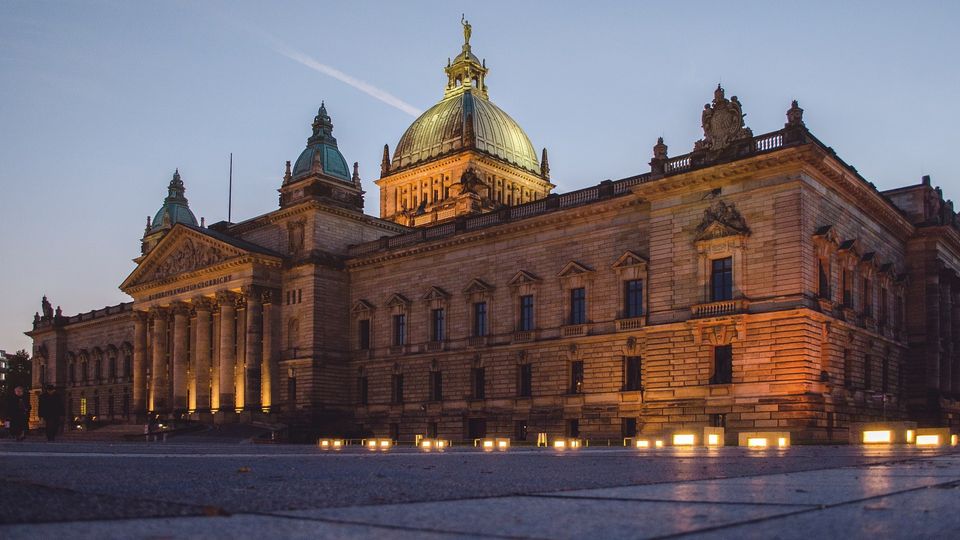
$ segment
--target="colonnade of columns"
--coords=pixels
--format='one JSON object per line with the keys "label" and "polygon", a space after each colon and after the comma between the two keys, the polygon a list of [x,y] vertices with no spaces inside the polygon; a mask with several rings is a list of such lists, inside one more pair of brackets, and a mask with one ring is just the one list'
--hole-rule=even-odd
{"label": "colonnade of columns", "polygon": [[133,380],[133,404],[135,412],[230,412],[248,410],[268,412],[275,401],[279,351],[279,308],[275,305],[274,290],[257,287],[247,287],[240,293],[222,290],[213,297],[199,297],[188,301],[134,312]]}

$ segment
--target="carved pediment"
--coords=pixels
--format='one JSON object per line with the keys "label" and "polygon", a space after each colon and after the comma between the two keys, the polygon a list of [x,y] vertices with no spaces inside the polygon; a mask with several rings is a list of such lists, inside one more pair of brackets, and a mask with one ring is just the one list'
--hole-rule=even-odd
{"label": "carved pediment", "polygon": [[463,290],[463,294],[472,294],[492,291],[495,288],[484,281],[478,278],[473,278]]}
{"label": "carved pediment", "polygon": [[428,290],[423,296],[422,299],[426,301],[437,300],[441,300],[449,298],[449,294],[441,288],[436,286],[431,286]]}
{"label": "carved pediment", "polygon": [[411,302],[403,295],[399,293],[394,293],[387,302],[387,306],[392,307],[408,307]]}
{"label": "carved pediment", "polygon": [[351,309],[351,313],[354,315],[359,315],[368,313],[373,311],[375,308],[371,303],[363,299],[359,299],[361,300],[356,301]]}
{"label": "carved pediment", "polygon": [[147,256],[140,261],[138,266],[119,287],[124,291],[134,286],[164,279],[220,264],[234,258],[255,254],[251,252],[193,229],[176,225]]}
{"label": "carved pediment", "polygon": [[861,249],[859,241],[855,239],[849,239],[840,243],[838,247],[838,253],[839,253],[848,257],[852,260],[859,260],[861,252]]}
{"label": "carved pediment", "polygon": [[539,283],[541,280],[540,278],[533,274],[524,270],[520,270],[508,283],[511,287],[515,287],[527,284]]}
{"label": "carved pediment", "polygon": [[561,278],[587,273],[592,273],[594,270],[576,261],[571,261],[566,264],[557,275],[557,276]]}
{"label": "carved pediment", "polygon": [[751,233],[744,219],[733,203],[728,204],[721,200],[716,202],[704,211],[704,216],[696,230],[695,241],[711,240],[731,236],[747,236]]}
{"label": "carved pediment", "polygon": [[612,268],[616,269],[639,266],[644,266],[648,263],[647,259],[633,252],[628,250],[616,260],[612,267]]}

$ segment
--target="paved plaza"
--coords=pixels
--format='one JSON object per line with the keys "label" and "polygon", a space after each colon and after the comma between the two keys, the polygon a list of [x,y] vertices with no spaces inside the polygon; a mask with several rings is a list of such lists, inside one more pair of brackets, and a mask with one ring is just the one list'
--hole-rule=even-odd
{"label": "paved plaza", "polygon": [[356,446],[336,452],[305,446],[214,443],[0,442],[0,538],[153,538],[216,537],[443,538],[466,537],[519,538],[646,538],[678,536],[740,538],[957,538],[960,525],[960,453],[955,449],[919,450],[915,448],[793,447],[785,450],[709,449],[663,449],[593,448],[562,452],[551,449],[513,448],[506,452],[487,453],[463,448],[428,454],[406,447],[375,453]]}

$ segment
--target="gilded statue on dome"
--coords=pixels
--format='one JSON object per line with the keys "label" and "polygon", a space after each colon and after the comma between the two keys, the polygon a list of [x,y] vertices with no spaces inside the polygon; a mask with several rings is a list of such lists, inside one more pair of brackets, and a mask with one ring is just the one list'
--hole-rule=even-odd
{"label": "gilded statue on dome", "polygon": [[472,33],[472,27],[469,22],[465,18],[465,14],[462,14],[461,23],[463,25],[464,41],[466,46],[469,46],[469,41],[471,37]]}

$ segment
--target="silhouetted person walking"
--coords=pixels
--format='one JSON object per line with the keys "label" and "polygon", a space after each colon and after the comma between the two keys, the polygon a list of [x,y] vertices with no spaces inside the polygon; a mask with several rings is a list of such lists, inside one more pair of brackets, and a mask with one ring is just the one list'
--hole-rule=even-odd
{"label": "silhouetted person walking", "polygon": [[7,408],[10,424],[10,431],[12,436],[19,441],[23,440],[26,436],[27,424],[30,408],[29,396],[27,396],[22,386],[17,386],[12,394],[8,398]]}
{"label": "silhouetted person walking", "polygon": [[64,403],[61,396],[56,392],[56,388],[52,385],[47,385],[44,393],[39,396],[39,404],[38,408],[39,416],[44,420],[45,426],[45,430],[48,441],[54,441],[56,436],[59,432],[64,414]]}

